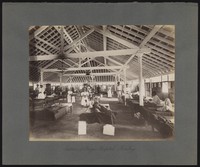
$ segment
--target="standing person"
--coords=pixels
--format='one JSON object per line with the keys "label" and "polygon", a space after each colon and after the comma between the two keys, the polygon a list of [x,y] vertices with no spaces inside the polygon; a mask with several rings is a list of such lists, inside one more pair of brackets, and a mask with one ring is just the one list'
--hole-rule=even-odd
{"label": "standing person", "polygon": [[101,92],[100,87],[98,84],[97,89],[97,94],[100,95],[100,90]]}
{"label": "standing person", "polygon": [[128,84],[126,84],[126,95],[125,95],[127,99],[131,98],[131,90]]}
{"label": "standing person", "polygon": [[45,98],[44,89],[43,85],[40,85],[39,92],[38,99],[44,99]]}
{"label": "standing person", "polygon": [[72,92],[71,96],[72,100],[72,103],[75,103],[75,90],[73,86],[71,90]]}
{"label": "standing person", "polygon": [[37,87],[35,89],[35,97],[37,98],[40,92],[39,91],[39,84],[37,84]]}
{"label": "standing person", "polygon": [[85,87],[84,86],[83,91],[81,94],[82,97],[81,101],[81,105],[85,107],[90,105],[89,102],[89,97],[88,99],[89,95],[89,92],[87,91],[87,87]]}
{"label": "standing person", "polygon": [[121,95],[122,97],[122,85],[120,85],[120,82],[117,82],[117,89],[116,87],[118,100],[120,103],[122,100]]}
{"label": "standing person", "polygon": [[129,87],[127,83],[126,85],[123,89],[122,94],[122,98],[125,103],[125,97],[127,99],[131,98],[131,92]]}
{"label": "standing person", "polygon": [[74,87],[71,87],[71,90],[74,94],[75,90]]}
{"label": "standing person", "polygon": [[72,93],[72,88],[70,88],[67,93],[67,102],[70,103],[72,102],[72,95],[73,91]]}
{"label": "standing person", "polygon": [[112,97],[112,89],[111,91],[112,88],[109,84],[107,94],[108,94],[108,98]]}

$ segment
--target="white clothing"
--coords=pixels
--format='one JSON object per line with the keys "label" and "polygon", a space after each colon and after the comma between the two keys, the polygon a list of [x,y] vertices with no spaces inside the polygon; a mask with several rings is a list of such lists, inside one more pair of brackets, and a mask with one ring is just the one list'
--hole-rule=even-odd
{"label": "white clothing", "polygon": [[85,106],[89,106],[90,104],[89,98],[87,97],[89,97],[89,93],[87,92],[82,92],[81,94],[82,98],[81,101],[81,105]]}
{"label": "white clothing", "polygon": [[161,103],[160,98],[156,95],[154,96],[153,96],[152,100],[156,105],[160,105]]}
{"label": "white clothing", "polygon": [[75,103],[75,96],[72,96],[72,103]]}
{"label": "white clothing", "polygon": [[45,95],[43,93],[39,93],[38,96],[37,100],[38,99],[45,99]]}
{"label": "white clothing", "polygon": [[108,97],[112,97],[112,93],[111,88],[111,87],[108,88],[108,92],[106,93],[108,93]]}
{"label": "white clothing", "polygon": [[117,85],[117,89],[116,87],[117,91],[122,91],[122,85]]}
{"label": "white clothing", "polygon": [[68,91],[67,100],[68,103],[71,103],[72,101],[72,95],[71,97],[72,91]]}
{"label": "white clothing", "polygon": [[125,87],[127,88],[124,88],[123,93],[124,91],[123,95],[127,98],[125,99],[130,98],[130,96],[131,92],[129,87]]}
{"label": "white clothing", "polygon": [[168,111],[166,110],[172,111],[173,109],[172,108],[172,104],[169,98],[166,98],[164,102],[163,112],[164,111]]}

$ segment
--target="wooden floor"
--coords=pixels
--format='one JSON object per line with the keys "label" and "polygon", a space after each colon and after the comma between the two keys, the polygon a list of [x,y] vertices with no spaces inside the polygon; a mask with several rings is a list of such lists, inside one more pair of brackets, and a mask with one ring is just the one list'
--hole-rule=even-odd
{"label": "wooden floor", "polygon": [[115,136],[109,136],[103,134],[103,127],[104,125],[96,123],[92,124],[87,124],[87,135],[78,135],[78,127],[79,115],[85,112],[87,108],[82,107],[80,104],[80,99],[77,99],[77,102],[73,104],[73,114],[66,115],[63,117],[55,121],[48,121],[36,120],[34,124],[30,129],[30,140],[51,140],[49,141],[58,140],[71,140],[75,141],[80,140],[107,140],[115,141],[122,140],[132,140],[136,141],[147,140],[167,140],[162,138],[160,134],[156,131],[152,132],[151,126],[140,125],[136,125],[134,121],[133,114],[129,107],[127,107],[122,104],[118,103],[117,99],[113,99],[103,98],[100,103],[109,103],[112,110],[117,112],[117,119],[115,123]]}

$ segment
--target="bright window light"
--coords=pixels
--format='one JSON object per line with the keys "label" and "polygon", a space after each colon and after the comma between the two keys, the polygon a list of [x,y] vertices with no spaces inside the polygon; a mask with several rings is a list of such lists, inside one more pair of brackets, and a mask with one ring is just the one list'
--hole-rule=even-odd
{"label": "bright window light", "polygon": [[164,93],[168,93],[168,82],[163,82],[162,85],[162,92]]}

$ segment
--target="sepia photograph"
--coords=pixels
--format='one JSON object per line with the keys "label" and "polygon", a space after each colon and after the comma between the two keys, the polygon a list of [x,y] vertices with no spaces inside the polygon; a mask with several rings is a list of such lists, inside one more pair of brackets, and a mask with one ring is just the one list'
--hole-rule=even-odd
{"label": "sepia photograph", "polygon": [[194,165],[198,164],[197,158],[198,148],[198,98],[198,5],[194,3],[129,2],[109,3],[50,3],[46,2],[26,3],[8,3],[2,4],[2,97],[2,164],[7,165]]}
{"label": "sepia photograph", "polygon": [[175,25],[45,25],[41,26],[33,25],[26,30],[29,35],[29,124],[29,140],[32,141],[166,141],[175,139],[175,29]]}

